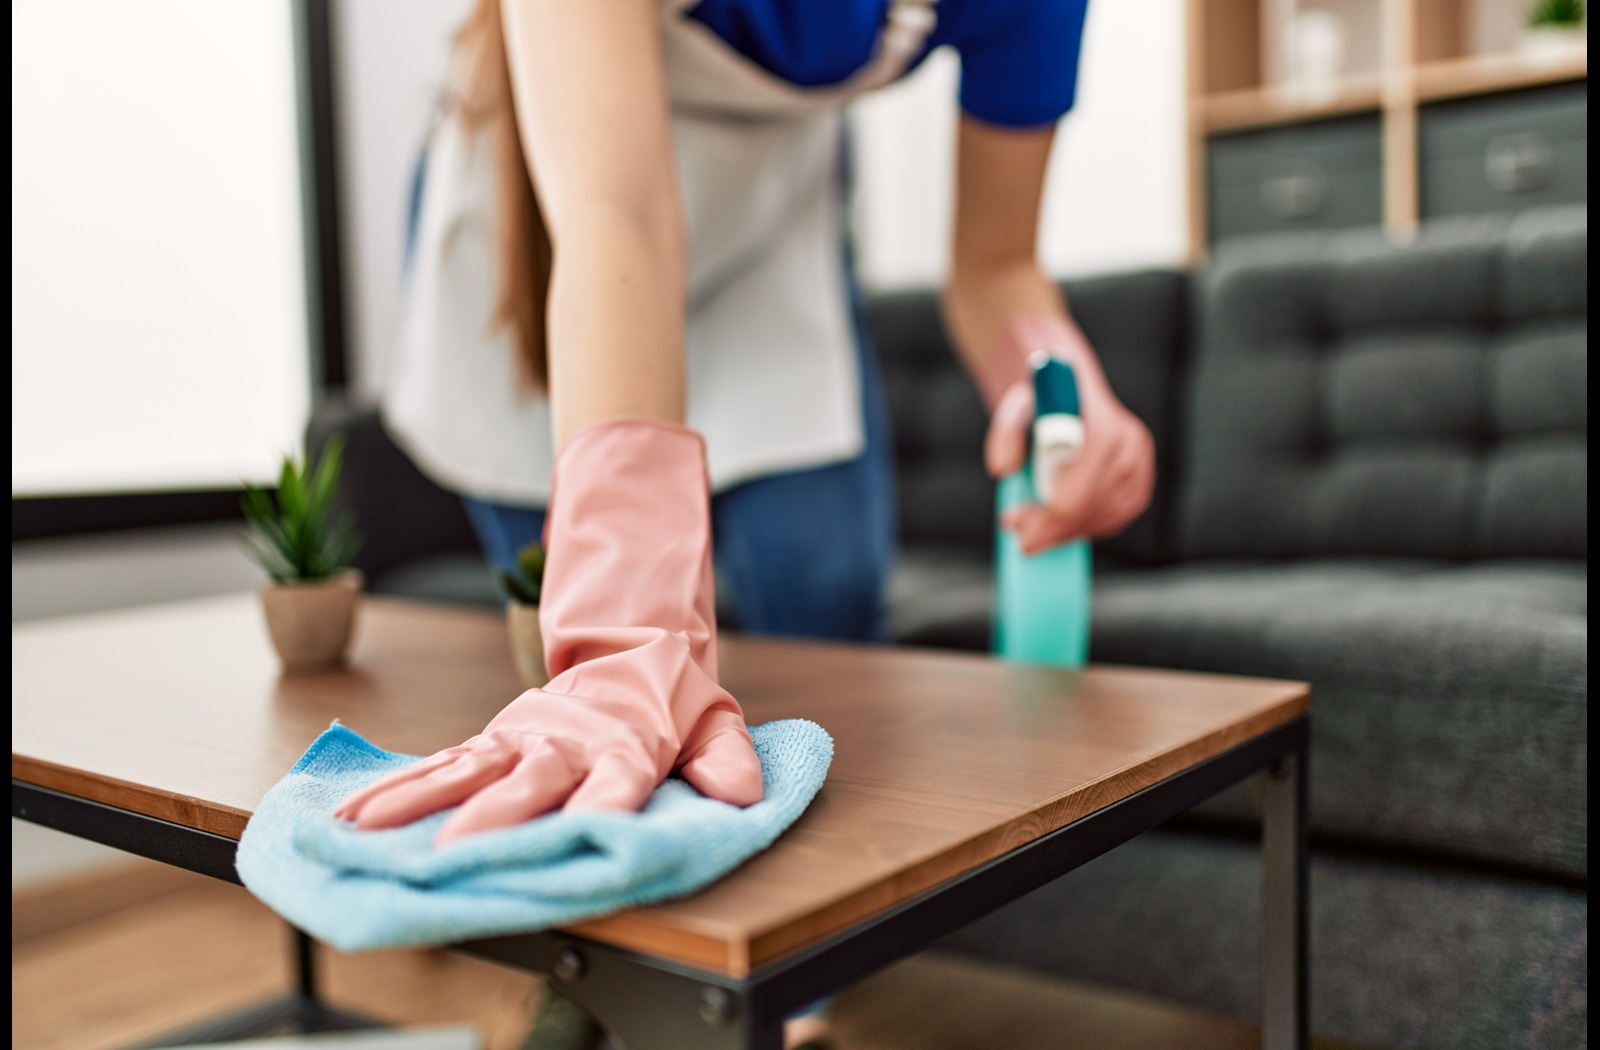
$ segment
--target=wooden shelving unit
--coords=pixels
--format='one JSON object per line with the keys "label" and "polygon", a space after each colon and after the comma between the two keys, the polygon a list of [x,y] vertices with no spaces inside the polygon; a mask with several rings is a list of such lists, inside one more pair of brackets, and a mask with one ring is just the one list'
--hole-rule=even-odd
{"label": "wooden shelving unit", "polygon": [[[1419,107],[1431,102],[1587,79],[1587,47],[1579,41],[1563,52],[1533,54],[1519,47],[1523,0],[1188,0],[1188,101],[1191,258],[1203,259],[1207,243],[1207,145],[1213,136],[1360,114],[1376,114],[1381,121],[1383,156],[1383,225],[1397,240],[1411,237],[1417,227],[1417,135]],[[1336,79],[1311,85],[1297,75],[1289,35],[1295,19],[1311,9],[1330,13],[1344,29],[1344,55]]]}
{"label": "wooden shelving unit", "polygon": [[1412,72],[1418,100],[1429,101],[1583,79],[1587,76],[1587,50],[1543,62],[1532,62],[1526,57],[1513,54],[1469,56],[1433,62],[1416,67]]}
{"label": "wooden shelving unit", "polygon": [[1381,105],[1383,89],[1381,77],[1348,78],[1329,96],[1316,99],[1299,99],[1278,91],[1256,88],[1213,94],[1200,100],[1201,120],[1207,132],[1240,130],[1375,110]]}

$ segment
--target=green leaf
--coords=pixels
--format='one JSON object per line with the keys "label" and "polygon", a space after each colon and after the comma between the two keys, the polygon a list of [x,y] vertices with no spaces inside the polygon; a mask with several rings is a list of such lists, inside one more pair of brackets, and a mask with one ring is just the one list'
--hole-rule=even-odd
{"label": "green leaf", "polygon": [[282,516],[286,522],[297,520],[301,513],[302,502],[301,498],[300,477],[297,465],[291,457],[285,456],[281,466],[277,496]]}
{"label": "green leaf", "polygon": [[517,575],[503,569],[497,571],[497,577],[503,591],[507,596],[521,603],[529,605],[537,605],[539,601],[539,594],[535,591],[530,591],[526,585],[525,581]]}
{"label": "green leaf", "polygon": [[325,544],[325,559],[334,571],[347,567],[352,563],[354,556],[364,541],[355,528],[352,518],[347,514],[341,516],[332,529]]}
{"label": "green leaf", "polygon": [[241,504],[247,520],[252,523],[274,521],[277,515],[275,507],[264,489],[246,482],[244,489],[245,493]]}
{"label": "green leaf", "polygon": [[290,560],[290,546],[279,514],[268,494],[259,487],[247,485],[243,505],[247,521],[263,543],[272,549],[285,561]]}
{"label": "green leaf", "polygon": [[316,463],[308,467],[306,514],[315,532],[321,532],[327,528],[336,492],[339,472],[339,452],[337,438],[333,438],[324,448],[322,455]]}
{"label": "green leaf", "polygon": [[337,434],[326,443],[318,456],[284,456],[280,464],[276,493],[246,482],[241,507],[254,538],[253,555],[275,579],[315,579],[333,575],[349,566],[362,541],[348,513],[333,521],[345,441]]}
{"label": "green leaf", "polygon": [[342,436],[336,434],[327,441],[315,470],[312,491],[311,502],[313,506],[330,506],[333,500],[341,472],[341,466],[344,443]]}
{"label": "green leaf", "polygon": [[260,565],[275,582],[283,582],[294,577],[293,569],[284,561],[279,552],[265,545],[255,537],[246,537],[243,542],[247,554]]}
{"label": "green leaf", "polygon": [[514,568],[498,570],[496,574],[502,589],[507,595],[522,603],[533,605],[539,604],[542,592],[542,579],[545,566],[545,551],[537,541],[522,546],[517,552]]}
{"label": "green leaf", "polygon": [[1582,0],[1538,0],[1528,9],[1528,25],[1535,27],[1547,26],[1556,27],[1578,27],[1586,21],[1586,3]]}
{"label": "green leaf", "polygon": [[530,543],[519,550],[517,557],[517,568],[522,577],[528,582],[535,585],[541,583],[546,561],[545,549],[539,543]]}

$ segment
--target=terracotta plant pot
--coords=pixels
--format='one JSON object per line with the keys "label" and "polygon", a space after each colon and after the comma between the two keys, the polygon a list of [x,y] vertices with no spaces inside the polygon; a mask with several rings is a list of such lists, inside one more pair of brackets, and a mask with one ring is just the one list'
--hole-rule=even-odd
{"label": "terracotta plant pot", "polygon": [[260,592],[268,632],[286,673],[301,673],[328,669],[344,663],[363,584],[361,572],[352,569],[332,578],[313,582],[263,585]]}
{"label": "terracotta plant pot", "polygon": [[548,681],[545,665],[538,606],[512,601],[507,604],[507,622],[513,656],[519,676],[524,684],[530,688],[542,686]]}

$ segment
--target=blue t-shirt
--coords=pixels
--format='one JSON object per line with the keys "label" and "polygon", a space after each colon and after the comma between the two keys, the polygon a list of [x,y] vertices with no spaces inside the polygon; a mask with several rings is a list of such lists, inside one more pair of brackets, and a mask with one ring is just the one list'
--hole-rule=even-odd
{"label": "blue t-shirt", "polygon": [[[1012,127],[1034,127],[1055,122],[1073,106],[1087,0],[939,0],[934,8],[938,22],[912,68],[936,47],[950,45],[959,53],[962,66],[960,102],[964,112],[986,123]],[[781,79],[802,87],[822,87],[843,82],[868,62],[886,20],[889,0],[702,0],[689,14],[741,54]]]}

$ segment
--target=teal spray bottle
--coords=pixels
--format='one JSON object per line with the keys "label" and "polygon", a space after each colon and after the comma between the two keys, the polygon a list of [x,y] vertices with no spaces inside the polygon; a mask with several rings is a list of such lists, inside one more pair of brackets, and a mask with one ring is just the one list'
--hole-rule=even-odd
{"label": "teal spray bottle", "polygon": [[[1091,553],[1088,541],[1078,540],[1025,556],[1015,533],[1002,529],[997,530],[994,650],[1005,660],[1080,668],[1088,658],[1091,573]],[[1026,502],[1046,502],[1057,467],[1076,456],[1083,445],[1084,433],[1077,380],[1071,365],[1041,353],[1032,358],[1035,416],[1031,435],[1032,455],[1022,470],[1000,480],[997,496],[999,513]]]}

